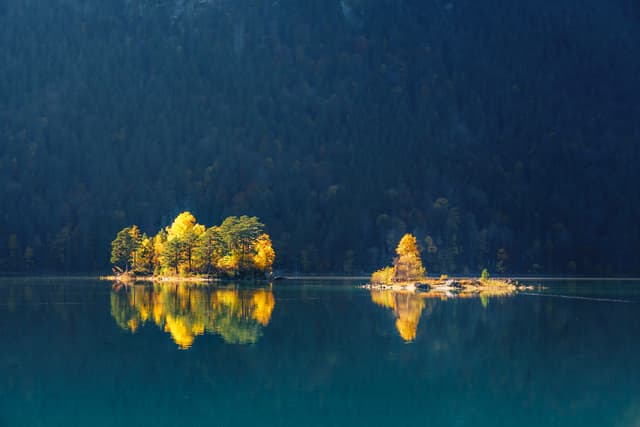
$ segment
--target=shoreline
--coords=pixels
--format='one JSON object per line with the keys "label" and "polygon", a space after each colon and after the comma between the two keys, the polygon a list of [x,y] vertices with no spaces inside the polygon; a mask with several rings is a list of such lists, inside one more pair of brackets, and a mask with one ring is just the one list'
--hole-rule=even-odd
{"label": "shoreline", "polygon": [[466,278],[444,279],[426,278],[420,281],[383,284],[369,283],[360,287],[373,291],[386,291],[425,294],[482,294],[505,295],[514,294],[519,291],[535,290],[537,286],[533,285],[523,285],[511,279],[486,279]]}
{"label": "shoreline", "polygon": [[135,282],[148,282],[152,283],[163,282],[184,282],[205,283],[220,281],[221,279],[205,277],[191,276],[184,277],[178,276],[116,276],[112,275],[110,276],[99,276],[99,280],[108,281],[113,281],[126,283]]}
{"label": "shoreline", "polygon": [[272,280],[261,278],[222,278],[203,276],[170,276],[160,275],[144,276],[122,275],[117,276],[111,275],[109,276],[99,276],[98,280],[103,281],[108,281],[125,285],[144,284],[142,283],[153,284],[167,283],[170,284],[187,284],[206,285],[232,283],[245,283],[250,282],[254,283],[261,282],[271,284]]}

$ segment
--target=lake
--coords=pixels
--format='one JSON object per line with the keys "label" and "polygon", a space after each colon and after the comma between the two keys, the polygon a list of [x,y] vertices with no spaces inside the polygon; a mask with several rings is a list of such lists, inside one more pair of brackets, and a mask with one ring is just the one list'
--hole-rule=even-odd
{"label": "lake", "polygon": [[467,426],[640,426],[640,281],[543,281],[547,289],[504,297],[437,299],[362,290],[358,281],[279,281],[270,286],[220,286],[209,288],[172,285],[112,289],[111,283],[79,278],[0,278],[0,427],[9,426],[397,426],[420,425]]}

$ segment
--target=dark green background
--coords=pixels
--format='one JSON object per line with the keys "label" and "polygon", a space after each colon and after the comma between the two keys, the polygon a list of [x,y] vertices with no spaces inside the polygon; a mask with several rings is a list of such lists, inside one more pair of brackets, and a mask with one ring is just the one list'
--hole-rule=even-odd
{"label": "dark green background", "polygon": [[[304,272],[368,272],[389,262],[395,244],[404,232],[414,232],[425,249],[429,235],[438,251],[423,254],[429,272],[478,274],[483,266],[495,273],[499,248],[507,252],[506,273],[632,274],[640,272],[639,182],[640,8],[633,0],[456,1],[390,0],[249,0],[200,2],[193,0],[0,0],[0,271],[96,271],[108,268],[109,244],[119,229],[134,222],[151,234],[181,211],[189,208],[203,224],[217,223],[228,215],[257,215],[266,223],[278,254],[277,269]],[[33,259],[24,259],[26,247],[33,248]]]}

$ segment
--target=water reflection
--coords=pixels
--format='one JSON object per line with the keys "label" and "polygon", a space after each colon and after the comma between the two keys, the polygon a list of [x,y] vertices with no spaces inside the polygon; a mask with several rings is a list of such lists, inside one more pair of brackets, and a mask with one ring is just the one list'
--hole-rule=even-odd
{"label": "water reflection", "polygon": [[463,291],[455,294],[440,291],[418,292],[387,290],[370,290],[371,299],[376,305],[387,308],[392,310],[396,318],[395,327],[401,338],[406,342],[411,342],[416,339],[419,322],[424,311],[427,316],[432,312],[435,304],[437,300],[444,301],[452,297],[461,298],[477,298],[486,310],[491,298],[503,297],[514,295],[514,291],[501,289],[479,292],[467,292]]}
{"label": "water reflection", "polygon": [[220,335],[228,344],[247,344],[257,342],[262,334],[262,328],[268,326],[275,304],[275,299],[270,287],[257,289],[241,289],[232,285],[221,288],[217,287],[194,286],[187,284],[157,284],[152,286],[146,285],[138,285],[115,287],[111,293],[111,315],[122,329],[136,333],[141,326],[150,321],[170,335],[179,348],[186,349],[191,347],[197,336],[207,333]]}

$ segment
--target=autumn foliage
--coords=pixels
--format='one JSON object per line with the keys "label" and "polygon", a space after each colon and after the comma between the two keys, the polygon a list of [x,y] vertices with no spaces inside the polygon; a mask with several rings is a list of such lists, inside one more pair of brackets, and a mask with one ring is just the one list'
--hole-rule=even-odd
{"label": "autumn foliage", "polygon": [[397,256],[394,259],[393,266],[386,267],[373,273],[370,281],[375,284],[387,284],[419,281],[423,279],[426,273],[422,263],[419,250],[416,239],[412,234],[405,234],[400,241],[396,249]]}
{"label": "autumn foliage", "polygon": [[257,217],[227,217],[220,226],[207,227],[198,223],[195,217],[189,212],[183,212],[177,216],[171,225],[160,230],[156,235],[151,237],[141,232],[137,226],[126,227],[118,233],[112,244],[111,262],[116,266],[140,274],[182,275],[199,274],[234,277],[270,274],[276,255],[269,235],[264,232],[264,226]]}

